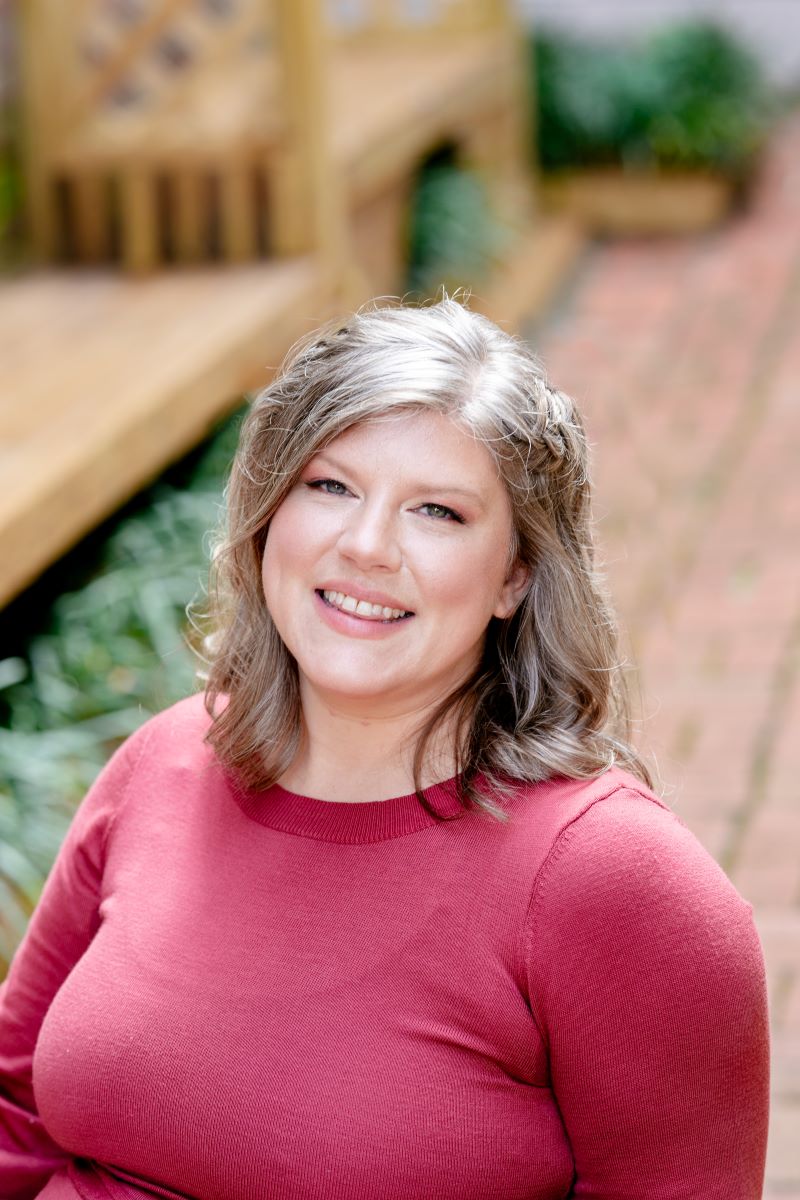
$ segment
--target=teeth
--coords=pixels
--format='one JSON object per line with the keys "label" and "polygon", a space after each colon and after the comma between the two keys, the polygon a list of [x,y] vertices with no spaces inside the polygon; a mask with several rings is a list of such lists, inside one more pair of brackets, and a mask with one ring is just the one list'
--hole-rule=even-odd
{"label": "teeth", "polygon": [[336,591],[323,591],[323,595],[328,603],[346,612],[370,619],[380,619],[384,620],[397,619],[406,615],[405,610],[394,609],[389,607],[371,603],[363,600],[357,600],[353,597]]}

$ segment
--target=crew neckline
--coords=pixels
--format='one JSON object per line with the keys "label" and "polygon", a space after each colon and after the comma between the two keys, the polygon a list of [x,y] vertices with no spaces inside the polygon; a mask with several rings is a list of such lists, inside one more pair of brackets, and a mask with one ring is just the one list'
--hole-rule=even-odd
{"label": "crew neckline", "polygon": [[[263,790],[247,789],[232,775],[228,775],[228,780],[237,803],[246,816],[257,823],[278,831],[318,840],[348,844],[363,844],[379,842],[416,832],[441,823],[425,811],[414,793],[377,801],[354,802],[322,800],[289,791],[276,783]],[[424,789],[425,798],[440,816],[452,819],[464,815],[466,811],[458,797],[458,775]]]}

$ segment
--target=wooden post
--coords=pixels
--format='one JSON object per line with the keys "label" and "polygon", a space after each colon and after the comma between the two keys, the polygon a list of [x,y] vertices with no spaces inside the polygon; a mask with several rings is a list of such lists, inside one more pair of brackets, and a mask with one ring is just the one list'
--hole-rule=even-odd
{"label": "wooden post", "polygon": [[171,211],[172,235],[176,256],[180,262],[195,262],[203,258],[207,250],[208,230],[208,207],[204,192],[204,179],[189,168],[181,168],[171,179]]}
{"label": "wooden post", "polygon": [[464,159],[482,174],[491,197],[497,216],[519,227],[533,218],[535,188],[535,172],[532,153],[531,106],[528,94],[528,72],[525,58],[527,51],[526,41],[507,0],[484,0],[484,8],[493,36],[502,40],[508,55],[509,65],[504,80],[505,99],[504,103],[467,131],[462,146]]}
{"label": "wooden post", "polygon": [[342,278],[347,269],[347,219],[341,179],[335,169],[331,157],[331,137],[326,118],[329,100],[327,65],[328,44],[319,0],[277,0],[277,26],[286,110],[287,141],[278,155],[272,177],[271,200],[272,204],[271,241],[273,250],[280,255],[316,250],[335,273]]}
{"label": "wooden post", "polygon": [[70,183],[71,218],[74,242],[78,257],[83,261],[96,263],[108,258],[110,247],[110,226],[106,179],[101,175],[80,173]]}
{"label": "wooden post", "polygon": [[480,0],[480,6],[487,15],[487,21],[493,28],[509,28],[514,26],[515,18],[511,3],[507,0]]}
{"label": "wooden post", "polygon": [[125,268],[134,273],[142,274],[152,270],[158,259],[158,242],[156,182],[144,169],[127,169],[120,182],[122,233],[122,258]]}
{"label": "wooden post", "polygon": [[239,262],[255,257],[257,246],[257,232],[255,222],[255,202],[253,174],[245,160],[226,165],[221,177],[221,237],[224,256],[228,261]]}
{"label": "wooden post", "polygon": [[266,158],[264,164],[267,183],[267,203],[268,245],[269,251],[277,256],[290,256],[307,252],[311,247],[313,239],[311,230],[310,203],[307,180],[302,161],[302,148],[298,146],[296,137],[287,132],[283,137],[280,145],[275,147]]}
{"label": "wooden post", "polygon": [[371,0],[370,6],[372,10],[371,32],[381,35],[391,34],[396,27],[394,0]]}
{"label": "wooden post", "polygon": [[55,198],[55,186],[49,163],[49,152],[62,133],[63,97],[59,84],[63,55],[70,50],[69,40],[64,40],[66,7],[43,0],[27,0],[17,6],[20,22],[22,105],[22,149],[25,178],[26,212],[34,255],[41,260],[53,259],[58,251],[59,234]]}

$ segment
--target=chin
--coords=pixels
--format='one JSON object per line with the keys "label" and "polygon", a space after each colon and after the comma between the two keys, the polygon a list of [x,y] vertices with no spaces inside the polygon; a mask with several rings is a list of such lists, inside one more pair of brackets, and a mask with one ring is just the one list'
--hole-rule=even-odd
{"label": "chin", "polygon": [[331,698],[339,698],[343,700],[368,700],[378,703],[383,699],[390,700],[399,690],[395,687],[386,687],[377,685],[375,679],[349,679],[339,676],[333,679],[317,680],[308,680],[310,687],[317,692]]}

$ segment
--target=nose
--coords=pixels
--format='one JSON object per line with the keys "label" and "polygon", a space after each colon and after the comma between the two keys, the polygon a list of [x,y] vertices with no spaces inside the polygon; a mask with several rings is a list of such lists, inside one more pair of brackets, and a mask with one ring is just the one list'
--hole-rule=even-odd
{"label": "nose", "polygon": [[338,545],[341,554],[362,570],[376,570],[397,571],[402,563],[402,551],[395,517],[386,507],[362,502],[353,507],[347,515],[340,534]]}

